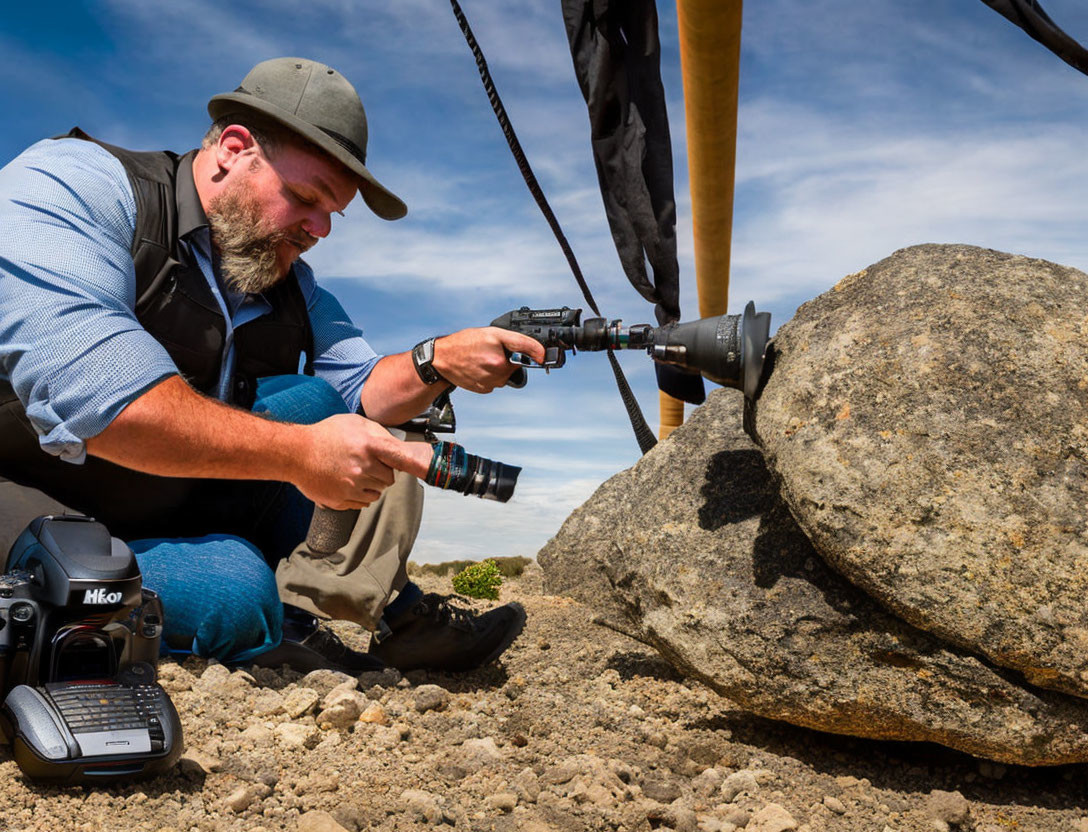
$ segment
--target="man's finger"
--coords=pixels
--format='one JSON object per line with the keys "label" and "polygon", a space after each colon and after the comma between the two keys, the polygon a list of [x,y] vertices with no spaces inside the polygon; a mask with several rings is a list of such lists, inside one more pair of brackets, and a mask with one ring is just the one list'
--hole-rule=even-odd
{"label": "man's finger", "polygon": [[534,339],[521,333],[500,329],[500,339],[507,351],[527,354],[539,363],[543,363],[545,356],[544,346]]}
{"label": "man's finger", "polygon": [[379,460],[394,469],[406,472],[421,479],[426,477],[433,453],[430,444],[418,442],[404,442],[391,438],[390,442],[382,444],[376,448],[375,453]]}
{"label": "man's finger", "polygon": [[375,452],[377,460],[370,463],[365,472],[356,482],[356,487],[360,487],[379,491],[393,484],[395,476],[395,466],[391,466],[380,454]]}

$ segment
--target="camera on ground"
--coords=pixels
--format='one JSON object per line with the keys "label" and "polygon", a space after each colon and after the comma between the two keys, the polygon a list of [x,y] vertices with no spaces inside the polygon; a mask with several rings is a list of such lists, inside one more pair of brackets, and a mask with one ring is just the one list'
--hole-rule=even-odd
{"label": "camera on ground", "polygon": [[156,680],[163,625],[162,601],[144,586],[133,551],[90,517],[45,515],[32,521],[12,545],[0,582],[0,733],[12,745],[14,760],[31,780],[73,783],[112,782],[153,776],[173,767],[183,748],[180,722],[175,707]]}

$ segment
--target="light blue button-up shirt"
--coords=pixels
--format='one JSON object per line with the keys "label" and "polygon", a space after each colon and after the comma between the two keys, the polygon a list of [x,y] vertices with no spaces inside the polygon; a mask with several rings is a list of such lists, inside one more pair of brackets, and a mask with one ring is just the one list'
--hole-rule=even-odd
{"label": "light blue button-up shirt", "polygon": [[[136,204],[126,172],[117,158],[92,142],[72,139],[38,141],[0,170],[0,378],[9,382],[23,404],[45,450],[77,464],[86,457],[85,441],[103,431],[127,404],[164,379],[178,372],[167,351],[141,326],[135,316],[135,270],[130,252],[135,228]],[[352,411],[358,406],[362,386],[379,359],[334,296],[317,285],[310,267],[300,260],[294,267],[314,331],[314,372],[336,388]],[[234,362],[233,329],[271,310],[261,295],[244,295],[228,291],[212,267],[210,234],[204,225],[185,239],[229,322],[218,397],[224,399]]]}

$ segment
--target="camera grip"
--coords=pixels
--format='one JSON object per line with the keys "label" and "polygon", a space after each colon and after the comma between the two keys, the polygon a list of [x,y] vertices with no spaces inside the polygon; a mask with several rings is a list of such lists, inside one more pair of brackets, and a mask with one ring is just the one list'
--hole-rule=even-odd
{"label": "camera grip", "polygon": [[520,389],[526,386],[528,379],[527,370],[520,366],[516,368],[507,381],[505,386],[513,388]]}
{"label": "camera grip", "polygon": [[359,509],[335,510],[316,505],[306,539],[306,544],[315,555],[330,555],[346,545],[350,538],[359,514]]}

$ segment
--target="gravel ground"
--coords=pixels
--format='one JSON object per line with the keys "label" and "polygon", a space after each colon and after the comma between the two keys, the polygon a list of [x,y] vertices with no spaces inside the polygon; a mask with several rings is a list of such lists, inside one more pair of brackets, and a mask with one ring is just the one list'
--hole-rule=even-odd
{"label": "gravel ground", "polygon": [[[1021,769],[982,762],[935,746],[863,741],[812,732],[752,717],[697,683],[683,680],[650,649],[591,623],[591,611],[567,598],[541,595],[539,569],[533,563],[524,576],[503,586],[503,601],[518,600],[528,611],[526,630],[498,664],[464,676],[387,671],[354,679],[323,671],[305,676],[288,671],[234,670],[198,659],[160,665],[162,681],[181,714],[187,749],[175,772],[148,782],[111,788],[47,787],[28,783],[4,748],[0,753],[0,830],[83,830],[87,832],[198,830],[392,831],[447,826],[460,830],[683,830],[763,832],[865,830],[1088,832],[1088,798],[1084,768]],[[368,636],[353,625],[336,623],[337,632],[360,647]],[[422,578],[424,590],[450,592],[448,578]]]}

